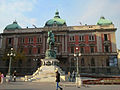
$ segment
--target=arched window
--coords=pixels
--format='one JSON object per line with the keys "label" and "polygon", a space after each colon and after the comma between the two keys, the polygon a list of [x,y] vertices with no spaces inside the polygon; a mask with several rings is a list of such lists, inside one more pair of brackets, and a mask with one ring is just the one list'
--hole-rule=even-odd
{"label": "arched window", "polygon": [[31,64],[31,59],[28,59],[27,61],[27,65],[30,66]]}
{"label": "arched window", "polygon": [[84,58],[82,58],[81,61],[81,66],[84,66]]}
{"label": "arched window", "polygon": [[106,59],[106,66],[109,66],[109,59]]}
{"label": "arched window", "polygon": [[91,60],[91,66],[95,66],[95,61],[93,57]]}
{"label": "arched window", "polygon": [[70,47],[71,53],[74,53],[74,46],[72,46]]}
{"label": "arched window", "polygon": [[71,66],[75,67],[73,66],[75,66],[75,62],[74,58],[71,58]]}
{"label": "arched window", "polygon": [[40,54],[40,48],[39,46],[37,50],[38,54]]}
{"label": "arched window", "polygon": [[32,49],[31,46],[28,50],[28,54],[32,54]]}
{"label": "arched window", "polygon": [[18,62],[18,66],[21,67],[22,63],[22,62],[21,58]]}

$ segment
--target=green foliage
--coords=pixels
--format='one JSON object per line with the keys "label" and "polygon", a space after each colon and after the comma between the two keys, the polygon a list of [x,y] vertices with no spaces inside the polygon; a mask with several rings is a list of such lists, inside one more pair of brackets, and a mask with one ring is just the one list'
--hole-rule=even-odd
{"label": "green foliage", "polygon": [[24,52],[16,52],[16,56],[13,58],[16,60],[25,60],[26,59],[25,54]]}
{"label": "green foliage", "polygon": [[10,58],[7,56],[7,52],[5,52],[2,57],[2,60],[8,60]]}
{"label": "green foliage", "polygon": [[[14,54],[16,55],[11,58],[16,61],[17,60],[25,60],[26,59],[25,54],[24,52],[15,52],[15,51],[12,53],[16,53]],[[3,55],[2,60],[9,60],[9,56],[7,56],[8,52],[5,52]]]}

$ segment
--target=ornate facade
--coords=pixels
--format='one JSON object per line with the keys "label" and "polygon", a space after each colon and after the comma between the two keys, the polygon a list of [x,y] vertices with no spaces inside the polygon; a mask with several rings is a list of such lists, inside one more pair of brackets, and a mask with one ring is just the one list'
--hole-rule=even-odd
{"label": "ornate facade", "polygon": [[[60,67],[67,73],[68,71],[73,72],[71,71],[76,70],[76,60],[74,56],[74,53],[81,53],[81,56],[78,56],[79,60],[79,67],[80,73],[99,73],[110,74],[114,74],[118,73],[117,54],[115,32],[117,28],[115,28],[111,21],[107,20],[103,17],[101,17],[99,21],[98,20],[97,25],[91,25],[71,26],[67,26],[66,22],[62,19],[60,18],[59,13],[58,11],[57,11],[54,18],[47,21],[44,27],[40,28],[34,27],[36,28],[21,28],[17,23],[16,21],[12,24],[16,24],[18,25],[11,26],[8,25],[1,34],[1,51],[4,53],[9,51],[12,46],[16,52],[20,52],[20,53],[24,52],[25,60],[19,59],[15,61],[13,57],[12,68],[12,70],[16,69],[18,73],[23,74],[32,74],[41,64],[40,59],[44,58],[45,56],[45,52],[48,46],[47,43],[47,32],[51,30],[52,30],[55,36],[55,46],[54,48],[56,52],[57,56],[57,58],[60,62]],[[0,65],[0,69],[6,73],[7,73],[8,66],[9,60],[3,61],[1,60],[2,64]]]}

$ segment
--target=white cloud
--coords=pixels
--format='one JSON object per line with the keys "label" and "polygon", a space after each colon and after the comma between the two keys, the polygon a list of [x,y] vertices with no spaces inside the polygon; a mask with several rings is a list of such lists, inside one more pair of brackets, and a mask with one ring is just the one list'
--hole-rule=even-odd
{"label": "white cloud", "polygon": [[35,18],[28,18],[27,15],[26,17],[24,13],[29,12],[31,12],[35,5],[37,1],[38,0],[21,0],[23,1],[19,0],[10,0],[12,1],[6,0],[1,0],[0,3],[0,32],[2,32],[5,27],[5,25],[7,25],[11,23],[15,20],[17,20],[19,24],[23,27],[24,27],[28,26],[26,24],[30,25],[37,22]]}
{"label": "white cloud", "polygon": [[118,29],[116,33],[117,46],[120,50],[120,39],[119,37],[120,33],[120,29],[119,31],[120,27],[120,10],[119,12],[120,6],[120,0],[92,0],[90,1],[92,2],[88,3],[87,7],[88,6],[86,10],[84,10],[84,12],[81,18],[79,19],[84,23],[88,22],[86,23],[91,24],[96,24],[99,19],[101,16],[105,16],[105,18],[111,20],[117,28]]}
{"label": "white cloud", "polygon": [[117,2],[114,1],[113,3],[111,0],[92,0],[90,1],[92,2],[88,3],[87,7],[88,6],[86,9],[85,11],[84,9],[84,12],[81,18],[81,20],[84,22],[95,23],[98,21],[94,21],[98,18],[98,20],[100,16],[105,16],[107,18],[108,17],[112,17],[110,18],[114,17],[114,16],[119,14],[120,16],[119,8],[120,10],[120,1],[116,0]]}

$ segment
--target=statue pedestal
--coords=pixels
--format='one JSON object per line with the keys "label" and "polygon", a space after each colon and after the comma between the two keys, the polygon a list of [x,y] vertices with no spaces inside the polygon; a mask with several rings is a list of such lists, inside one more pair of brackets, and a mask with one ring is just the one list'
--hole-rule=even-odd
{"label": "statue pedestal", "polygon": [[40,82],[55,82],[56,76],[55,71],[57,68],[59,72],[62,76],[64,73],[61,69],[61,68],[57,66],[59,62],[57,59],[41,59],[42,63],[42,65],[39,69],[38,67],[37,71],[30,77],[25,78],[28,79],[24,81]]}

